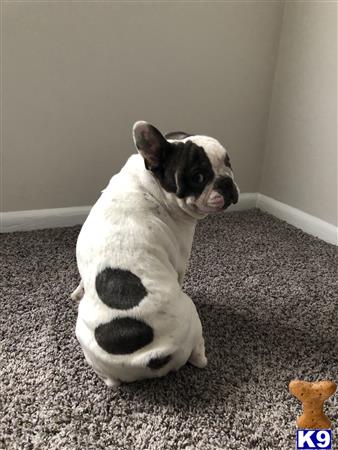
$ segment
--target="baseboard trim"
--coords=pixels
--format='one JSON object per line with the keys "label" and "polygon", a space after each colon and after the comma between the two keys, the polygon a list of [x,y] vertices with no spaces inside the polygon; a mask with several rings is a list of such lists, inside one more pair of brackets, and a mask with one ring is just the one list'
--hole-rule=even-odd
{"label": "baseboard trim", "polygon": [[81,207],[72,207],[48,209],[32,210],[5,212],[1,213],[0,228],[0,233],[19,231],[25,231],[49,228],[53,228],[71,226],[83,224],[92,206],[83,206]]}
{"label": "baseboard trim", "polygon": [[257,204],[257,193],[241,193],[239,197],[239,199],[238,203],[227,208],[226,212],[239,211],[255,208]]}
{"label": "baseboard trim", "polygon": [[269,213],[276,217],[281,219],[298,228],[331,244],[338,245],[338,227],[322,220],[303,211],[278,201],[272,198],[259,193],[257,196],[257,202],[256,206],[260,209]]}
{"label": "baseboard trim", "polygon": [[[65,227],[83,224],[92,206],[83,206],[81,207],[72,207],[49,209],[29,210],[0,213],[0,232],[2,233],[20,231],[25,231],[49,228]],[[252,208],[256,206],[257,198],[257,193],[244,193],[240,195],[239,202],[228,210],[235,211],[244,210]]]}
{"label": "baseboard trim", "polygon": [[[306,232],[334,245],[338,245],[338,228],[316,217],[269,197],[259,193],[241,193],[238,204],[230,206],[227,211],[241,211],[256,207],[273,215],[301,229]],[[6,212],[0,214],[0,233],[19,231],[25,231],[49,228],[65,227],[83,224],[92,206],[82,206],[80,207],[73,207],[22,211]]]}

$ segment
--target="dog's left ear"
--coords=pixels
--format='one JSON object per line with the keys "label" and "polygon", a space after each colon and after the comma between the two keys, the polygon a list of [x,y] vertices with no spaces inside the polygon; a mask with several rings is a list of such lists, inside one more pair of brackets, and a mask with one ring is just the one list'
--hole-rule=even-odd
{"label": "dog's left ear", "polygon": [[139,152],[144,158],[146,168],[153,171],[160,169],[162,165],[167,151],[170,145],[169,143],[157,128],[150,124],[144,121],[137,121],[133,127],[133,136],[135,144]]}

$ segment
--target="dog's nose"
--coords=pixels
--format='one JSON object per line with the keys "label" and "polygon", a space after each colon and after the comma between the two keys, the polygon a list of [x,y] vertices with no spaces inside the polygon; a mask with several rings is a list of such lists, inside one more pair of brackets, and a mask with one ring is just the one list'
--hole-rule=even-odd
{"label": "dog's nose", "polygon": [[232,178],[228,176],[221,176],[215,180],[214,186],[214,190],[221,194],[223,196],[225,205],[228,206],[232,203],[237,203],[238,199],[238,192],[235,184],[234,183]]}

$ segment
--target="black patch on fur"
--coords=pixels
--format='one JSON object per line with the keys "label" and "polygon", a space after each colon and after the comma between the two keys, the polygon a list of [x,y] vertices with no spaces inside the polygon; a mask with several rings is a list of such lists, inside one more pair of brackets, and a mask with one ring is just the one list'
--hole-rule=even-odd
{"label": "black patch on fur", "polygon": [[167,356],[155,358],[151,358],[146,366],[153,370],[157,370],[162,368],[163,367],[170,361],[171,357],[171,355],[167,355]]}
{"label": "black patch on fur", "polygon": [[224,199],[224,209],[228,207],[231,203],[237,203],[238,199],[238,193],[233,181],[231,177],[227,176],[221,176],[215,180],[214,187],[214,189],[222,195]]}
{"label": "black patch on fur", "polygon": [[165,138],[168,139],[177,140],[184,139],[193,135],[189,134],[185,133],[187,132],[179,131],[173,131],[175,132],[170,132],[166,134],[165,133]]}
{"label": "black patch on fur", "polygon": [[95,330],[95,338],[98,344],[102,349],[111,354],[130,354],[151,343],[153,339],[153,329],[144,322],[133,318],[118,318],[106,323],[99,325]]}
{"label": "black patch on fur", "polygon": [[[174,193],[180,198],[182,198],[193,195],[197,197],[201,194],[207,184],[214,178],[214,174],[211,163],[204,149],[189,140],[185,142],[179,141],[170,143],[154,126],[145,122],[141,122],[134,127],[134,137],[137,148],[143,157],[145,162],[145,167],[152,172],[159,181],[163,188],[168,192]],[[166,137],[174,135],[171,133]]]}
{"label": "black patch on fur", "polygon": [[[166,191],[174,193],[180,198],[183,198],[192,195],[197,197],[201,194],[205,187],[214,177],[214,173],[209,159],[206,154],[204,149],[189,140],[186,142],[177,142],[169,144],[171,149],[166,152],[166,156],[160,168],[153,170],[154,175],[159,181],[162,186]],[[200,173],[203,177],[202,182],[198,181]]]}
{"label": "black patch on fur", "polygon": [[139,304],[143,298],[147,296],[147,291],[141,281],[140,278],[128,270],[106,268],[97,275],[95,284],[98,295],[104,304],[105,304],[111,308],[124,310],[133,308]]}
{"label": "black patch on fur", "polygon": [[[174,149],[173,155],[165,171],[166,177],[177,177],[177,187],[176,194],[180,199],[192,195],[198,197],[203,191],[206,185],[214,178],[214,174],[211,163],[204,149],[191,141],[183,142],[173,143]],[[198,181],[200,176],[203,177],[202,181]]]}

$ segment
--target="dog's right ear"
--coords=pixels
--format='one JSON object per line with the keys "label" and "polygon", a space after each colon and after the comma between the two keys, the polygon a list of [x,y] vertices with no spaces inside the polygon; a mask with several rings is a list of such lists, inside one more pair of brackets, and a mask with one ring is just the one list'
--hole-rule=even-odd
{"label": "dog's right ear", "polygon": [[133,136],[135,144],[139,152],[144,158],[146,168],[153,171],[159,170],[162,166],[165,156],[165,154],[170,145],[159,130],[152,125],[144,121],[137,121],[133,127]]}

